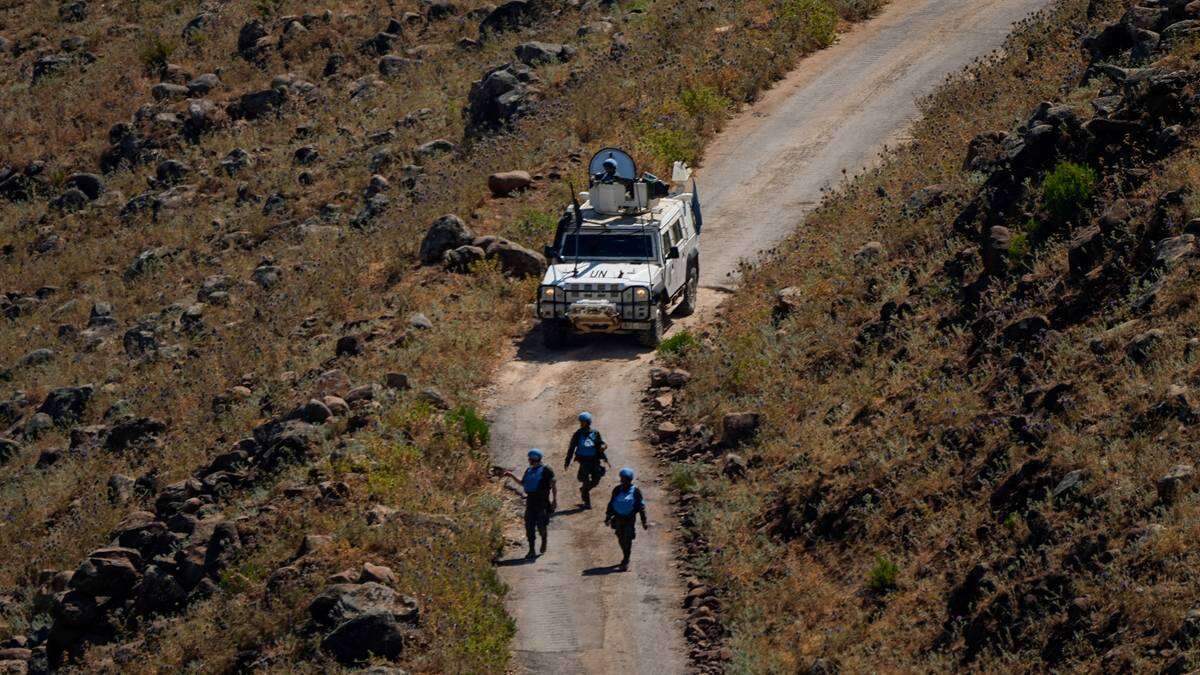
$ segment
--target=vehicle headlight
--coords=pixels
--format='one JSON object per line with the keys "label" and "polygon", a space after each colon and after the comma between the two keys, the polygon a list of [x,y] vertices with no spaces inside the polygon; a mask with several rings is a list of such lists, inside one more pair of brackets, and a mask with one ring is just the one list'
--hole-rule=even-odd
{"label": "vehicle headlight", "polygon": [[647,302],[649,299],[649,290],[644,287],[636,287],[634,290],[634,300],[638,302]]}
{"label": "vehicle headlight", "polygon": [[541,300],[547,302],[553,302],[556,298],[558,289],[553,286],[543,286],[541,289]]}

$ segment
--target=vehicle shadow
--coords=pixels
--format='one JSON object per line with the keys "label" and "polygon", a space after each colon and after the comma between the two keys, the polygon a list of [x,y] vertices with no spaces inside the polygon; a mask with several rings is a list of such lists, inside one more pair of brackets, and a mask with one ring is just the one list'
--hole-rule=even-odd
{"label": "vehicle shadow", "polygon": [[599,566],[583,570],[580,576],[601,576],[616,573],[620,573],[626,571],[621,569],[620,565],[610,565],[606,566]]}
{"label": "vehicle shadow", "polygon": [[634,361],[654,349],[640,345],[634,335],[579,334],[571,335],[567,347],[553,351],[544,346],[541,326],[527,332],[518,344],[516,358],[520,361],[539,364],[574,363],[601,360],[615,360]]}

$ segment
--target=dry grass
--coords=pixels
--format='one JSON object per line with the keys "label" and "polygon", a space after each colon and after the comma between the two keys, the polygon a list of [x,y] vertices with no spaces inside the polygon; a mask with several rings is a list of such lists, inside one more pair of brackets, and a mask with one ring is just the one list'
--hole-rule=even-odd
{"label": "dry grass", "polygon": [[[981,131],[1015,128],[1041,100],[1066,100],[1086,119],[1096,90],[1076,89],[1085,62],[1077,39],[1102,19],[1117,16],[1126,4],[1068,1],[1019,31],[1002,57],[979,64],[927,100],[911,145],[888,154],[884,165],[832,195],[770,262],[746,271],[743,286],[725,306],[719,327],[682,362],[695,376],[685,393],[683,419],[717,425],[725,412],[755,409],[766,419],[756,443],[741,450],[755,467],[744,481],[731,481],[703,463],[688,470],[703,475],[693,510],[694,534],[708,543],[701,565],[717,587],[725,589],[735,672],[802,672],[822,657],[847,672],[928,670],[1142,672],[1196,668],[1197,650],[1169,640],[1200,600],[1193,582],[1200,501],[1190,488],[1175,506],[1160,505],[1154,483],[1175,464],[1195,462],[1196,427],[1154,413],[1170,384],[1197,385],[1196,357],[1188,341],[1196,336],[1195,261],[1171,271],[1153,309],[1141,315],[1132,307],[1141,263],[1112,261],[1119,284],[1087,284],[1067,277],[1066,242],[1061,234],[1033,249],[1020,272],[985,296],[980,310],[963,323],[960,287],[944,270],[966,248],[969,281],[980,271],[975,247],[952,227],[953,219],[979,187],[979,179],[960,167],[968,141]],[[1149,179],[1137,189],[1109,179],[1098,186],[1100,204],[1087,219],[1118,198],[1155,200],[1184,187],[1183,206],[1171,207],[1167,237],[1198,215],[1194,194],[1200,158],[1192,147],[1151,168]],[[1056,317],[1052,337],[1023,351],[974,342],[970,321],[981,316],[1004,322],[1038,312]],[[986,565],[990,584],[961,623],[947,622],[952,595],[976,565]],[[998,487],[1030,461],[1047,462],[1031,501],[994,497]],[[918,219],[901,215],[902,204],[917,188],[938,183],[949,185],[951,200]],[[915,312],[879,340],[857,341],[887,301],[909,302]],[[1073,387],[1063,413],[1031,411],[1027,396],[1064,381]],[[1153,327],[1164,332],[1152,359],[1141,365],[1124,354],[1130,338]],[[885,593],[869,588],[879,555],[897,564],[896,588]],[[773,316],[776,290],[794,286],[805,303],[777,324]],[[863,242],[882,241],[886,259],[864,265],[851,258]],[[1162,64],[1195,71],[1196,45],[1182,45]],[[1055,499],[1041,496],[1077,469],[1084,481]],[[1010,427],[1019,418],[1036,425],[1041,442],[1021,441]],[[1150,237],[1151,207],[1129,225],[1135,236]],[[1137,322],[1120,338],[1104,332],[1126,321]],[[1088,341],[1103,336],[1114,346],[1100,354]],[[1087,307],[1072,320],[1063,308]]]}
{"label": "dry grass", "polygon": [[[488,40],[479,51],[456,51],[454,41],[475,35],[475,21],[451,19],[406,32],[398,49],[432,45],[426,60],[361,100],[349,99],[355,80],[375,74],[375,60],[357,49],[392,17],[423,8],[416,0],[389,3],[343,0],[318,8],[292,1],[223,4],[197,38],[184,40],[181,30],[207,3],[145,0],[102,7],[93,1],[87,22],[61,24],[56,3],[0,3],[0,34],[18,44],[22,53],[1,55],[0,166],[43,162],[46,188],[30,202],[0,202],[0,289],[25,294],[53,285],[54,295],[0,327],[0,364],[12,364],[35,347],[53,347],[51,363],[12,371],[2,393],[27,398],[26,418],[52,388],[92,382],[97,392],[80,424],[99,424],[114,403],[169,424],[161,447],[146,453],[68,452],[48,470],[34,467],[40,452],[69,447],[66,428],[25,443],[0,480],[0,637],[34,632],[48,621],[31,610],[40,572],[73,568],[132,507],[108,503],[105,486],[110,475],[155,476],[161,486],[188,476],[263,420],[306,400],[314,376],[329,367],[343,368],[354,383],[378,382],[385,372],[406,372],[419,387],[433,386],[469,406],[493,369],[498,343],[526,329],[524,305],[534,282],[513,282],[487,266],[467,277],[416,267],[415,250],[428,223],[445,212],[459,212],[478,233],[500,234],[534,247],[547,239],[546,220],[565,201],[566,184],[543,178],[530,192],[504,201],[483,197],[488,173],[515,168],[578,175],[578,153],[605,144],[630,146],[645,166],[662,173],[679,152],[697,153],[735,105],[752,99],[819,41],[806,41],[804,18],[785,26],[774,17],[784,3],[754,0],[704,9],[695,0],[656,0],[608,17],[629,44],[621,60],[610,58],[608,35],[575,36],[578,26],[602,16],[568,9],[532,28]],[[486,459],[428,411],[404,397],[384,409],[382,425],[354,437],[361,460],[351,470],[329,459],[290,469],[251,489],[229,493],[220,505],[227,518],[246,517],[260,533],[217,595],[181,615],[134,624],[119,645],[98,647],[83,663],[85,669],[222,670],[245,658],[268,670],[331,669],[301,628],[305,605],[327,574],[368,559],[391,565],[425,608],[424,646],[403,664],[427,673],[503,671],[511,631],[489,563],[499,543],[494,488],[482,478]],[[195,187],[178,208],[126,218],[118,214],[125,201],[146,191],[153,164],[125,168],[105,176],[106,195],[75,214],[47,208],[73,171],[96,171],[111,126],[128,120],[150,97],[164,60],[189,73],[219,72],[223,84],[208,96],[222,106],[288,72],[319,85],[309,96],[294,95],[279,116],[224,125],[194,145],[161,130],[162,158],[180,159],[193,169],[184,182]],[[415,146],[435,138],[463,139],[463,107],[471,81],[527,39],[572,42],[581,52],[570,65],[543,66],[540,111],[509,132],[423,162],[425,175],[411,193],[399,185]],[[255,63],[234,55],[238,29],[258,17],[276,37],[283,17],[327,8],[333,17]],[[448,516],[461,532],[450,539],[397,527],[365,531],[361,513],[372,502]],[[337,534],[338,546],[277,597],[267,598],[264,581],[310,532]],[[182,331],[176,322],[205,277],[226,273],[233,281],[228,305],[208,304],[200,332]],[[94,61],[31,85],[32,64],[68,37],[79,37]],[[318,506],[281,499],[284,486],[340,477],[353,488],[347,504]],[[120,334],[140,322],[155,326],[160,343],[180,346],[178,357],[147,361],[126,357]],[[110,302],[121,328],[98,346],[59,336],[60,326],[84,327],[93,302]],[[373,172],[391,179],[391,207],[366,231],[348,227]],[[380,332],[364,356],[331,360],[338,336],[371,328]],[[173,252],[144,275],[127,280],[122,275],[138,253],[154,246]],[[374,171],[368,134],[391,129],[394,162]],[[235,178],[220,172],[217,163],[236,147],[250,152],[255,163]],[[283,269],[281,284],[263,291],[249,278],[264,257]],[[226,413],[214,414],[211,400],[242,383],[253,395]],[[311,144],[321,155],[303,186],[292,154]],[[867,0],[836,4],[844,20],[862,19],[880,3]],[[237,204],[239,189],[261,198],[283,194],[284,210],[265,215],[262,201]],[[306,236],[298,226],[324,212],[334,229]],[[336,52],[347,57],[341,76],[322,78],[326,58]],[[410,312],[425,312],[435,323],[431,331],[407,331]],[[61,239],[50,252],[35,249],[49,232]],[[430,110],[413,125],[398,124],[411,111]],[[455,2],[461,14],[485,3]]]}

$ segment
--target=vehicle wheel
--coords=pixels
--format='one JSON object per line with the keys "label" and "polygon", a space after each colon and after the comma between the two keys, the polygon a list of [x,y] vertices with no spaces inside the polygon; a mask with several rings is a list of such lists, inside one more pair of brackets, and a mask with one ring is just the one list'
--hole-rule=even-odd
{"label": "vehicle wheel", "polygon": [[556,350],[564,348],[567,344],[570,333],[570,329],[566,322],[562,320],[551,320],[543,322],[543,344],[547,349]]}
{"label": "vehicle wheel", "polygon": [[683,299],[677,310],[678,316],[684,317],[692,315],[696,311],[698,300],[698,293],[699,279],[698,266],[690,266],[688,272]]}
{"label": "vehicle wheel", "polygon": [[639,342],[644,346],[653,348],[657,348],[661,341],[665,328],[664,324],[665,320],[665,307],[656,307],[651,318],[651,326],[638,334]]}

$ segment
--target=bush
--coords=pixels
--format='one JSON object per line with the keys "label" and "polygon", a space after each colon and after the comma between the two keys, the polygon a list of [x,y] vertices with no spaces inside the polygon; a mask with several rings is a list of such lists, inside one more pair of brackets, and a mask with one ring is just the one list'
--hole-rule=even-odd
{"label": "bush", "polygon": [[465,441],[473,448],[478,449],[486,446],[490,439],[490,429],[487,423],[472,407],[463,405],[446,414],[447,421],[458,425]]}
{"label": "bush", "polygon": [[643,141],[653,155],[665,165],[669,165],[675,161],[684,161],[690,164],[695,162],[698,152],[696,145],[696,139],[686,132],[669,129],[653,129],[644,134]]}
{"label": "bush", "polygon": [[699,480],[694,467],[684,464],[678,464],[672,469],[669,481],[672,488],[682,494],[689,494],[697,491],[699,487]]}
{"label": "bush", "polygon": [[529,241],[540,242],[553,235],[556,229],[558,221],[556,217],[547,213],[530,209],[523,214],[520,221],[514,227],[515,232],[519,237]]}
{"label": "bush", "polygon": [[658,353],[661,355],[680,356],[695,347],[699,344],[697,340],[689,331],[682,330],[676,334],[663,340],[658,347]]}
{"label": "bush", "polygon": [[897,565],[882,555],[876,555],[875,563],[868,574],[866,584],[869,589],[877,593],[885,593],[896,588],[896,582],[899,570]]}
{"label": "bush", "polygon": [[694,88],[686,89],[680,93],[680,101],[685,110],[694,118],[702,119],[722,114],[727,110],[731,103],[729,99],[723,96],[714,88],[707,86],[701,86]]}
{"label": "bush", "polygon": [[1042,188],[1042,202],[1046,209],[1059,221],[1066,220],[1079,212],[1091,200],[1097,180],[1097,173],[1089,167],[1069,162],[1061,162],[1045,178]]}
{"label": "bush", "polygon": [[838,16],[836,9],[826,0],[786,0],[780,10],[779,17],[784,26],[806,50],[823,48],[832,44],[836,35]]}
{"label": "bush", "polygon": [[153,74],[163,72],[175,50],[175,44],[171,41],[162,37],[161,35],[155,34],[147,39],[138,49],[138,57],[146,72]]}

